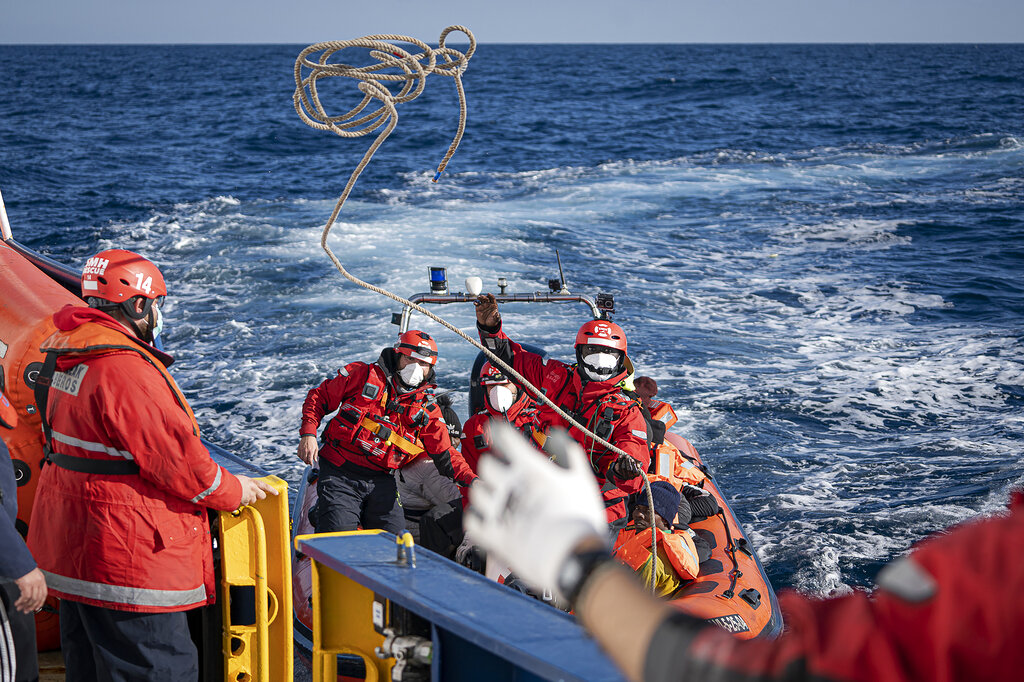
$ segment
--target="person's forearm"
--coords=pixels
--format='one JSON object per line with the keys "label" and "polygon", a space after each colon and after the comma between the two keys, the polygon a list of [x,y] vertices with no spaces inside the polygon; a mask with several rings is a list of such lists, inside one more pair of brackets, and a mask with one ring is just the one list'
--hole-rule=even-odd
{"label": "person's forearm", "polygon": [[575,613],[582,624],[594,637],[626,676],[632,680],[642,680],[647,653],[653,634],[671,610],[664,602],[656,599],[642,588],[634,575],[616,561],[609,560],[594,570],[584,585],[575,604]]}

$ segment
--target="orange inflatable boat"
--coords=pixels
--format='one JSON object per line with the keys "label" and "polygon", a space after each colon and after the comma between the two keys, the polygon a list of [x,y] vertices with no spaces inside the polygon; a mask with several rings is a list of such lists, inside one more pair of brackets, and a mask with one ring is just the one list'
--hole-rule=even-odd
{"label": "orange inflatable boat", "polygon": [[[675,433],[666,432],[665,443],[657,447],[651,480],[666,480],[679,490],[685,484],[695,485],[709,492],[717,502],[718,512],[701,520],[694,519],[688,526],[711,546],[711,556],[701,564],[696,578],[683,584],[669,599],[671,604],[693,615],[717,624],[742,639],[776,636],[782,630],[782,618],[776,596],[755,552],[710,472],[691,443]],[[653,416],[671,426],[677,419],[668,403],[654,401]]]}
{"label": "orange inflatable boat", "polygon": [[[18,487],[18,530],[25,537],[27,533],[44,453],[41,421],[35,406],[34,380],[42,366],[43,357],[39,349],[42,341],[55,331],[51,318],[54,311],[68,304],[85,305],[69,288],[78,288],[78,280],[70,280],[59,265],[51,263],[24,249],[12,240],[5,239],[0,242],[0,289],[4,294],[0,299],[0,388],[17,410],[19,419],[17,429],[3,432],[3,438],[11,453]],[[40,652],[59,648],[59,622],[56,599],[48,598],[46,607],[37,616],[37,642]],[[18,296],[10,296],[8,292],[19,292]],[[68,289],[57,281],[67,282]]]}

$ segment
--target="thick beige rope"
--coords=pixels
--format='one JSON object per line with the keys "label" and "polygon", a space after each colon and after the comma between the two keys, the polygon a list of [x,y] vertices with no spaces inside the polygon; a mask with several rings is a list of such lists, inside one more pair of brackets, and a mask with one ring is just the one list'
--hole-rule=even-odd
{"label": "thick beige rope", "polygon": [[[382,295],[421,313],[450,330],[480,350],[569,423],[573,424],[607,449],[621,455],[627,453],[587,430],[494,353],[453,325],[425,308],[393,293],[359,279],[347,271],[328,245],[328,236],[356,181],[376,151],[396,126],[398,115],[396,104],[410,101],[423,92],[427,75],[434,73],[454,78],[459,96],[460,114],[458,130],[435,175],[436,180],[458,147],[464,132],[467,112],[461,77],[476,48],[475,38],[468,28],[456,25],[447,28],[441,33],[438,49],[433,49],[420,40],[407,36],[385,34],[367,36],[351,40],[318,43],[305,48],[294,63],[296,88],[293,98],[296,110],[304,122],[316,129],[329,131],[344,137],[357,137],[366,135],[384,126],[351,174],[322,232],[321,245],[334,265],[345,278],[361,287]],[[346,113],[333,116],[327,113],[319,96],[317,85],[319,78],[344,77],[358,80],[358,88],[364,96],[361,102]],[[329,61],[345,48],[365,48],[377,62],[364,67]],[[464,54],[444,44],[451,32],[461,32],[469,38],[469,48]],[[390,82],[402,82],[402,88],[393,95],[386,85]],[[416,55],[398,46],[396,42],[414,45],[419,51]],[[370,113],[363,113],[374,100],[380,104]],[[444,57],[445,63],[438,63],[437,55]]]}
{"label": "thick beige rope", "polygon": [[[460,113],[457,131],[444,157],[438,166],[433,181],[437,181],[458,147],[464,134],[467,112],[462,76],[476,48],[475,38],[469,28],[453,24],[442,31],[436,50],[414,37],[388,34],[372,35],[351,40],[316,43],[304,49],[296,59],[294,70],[296,89],[293,96],[294,106],[301,119],[309,126],[345,137],[361,137],[382,128],[350,176],[322,232],[321,245],[336,268],[349,281],[419,312],[450,330],[477,348],[564,419],[611,452],[628,457],[625,452],[593,433],[564,411],[493,352],[455,326],[423,307],[384,289],[359,279],[347,271],[328,245],[328,237],[354,185],[374,154],[397,125],[398,115],[396,105],[413,100],[423,92],[427,76],[433,73],[454,78],[459,99]],[[364,94],[361,102],[345,113],[333,116],[327,112],[319,95],[318,80],[333,77],[351,78],[358,81],[357,88]],[[374,63],[358,66],[331,60],[348,48],[368,49]],[[465,53],[446,46],[446,39],[453,32],[463,33],[470,41]],[[653,514],[653,500],[647,475],[643,473],[648,499]],[[414,54],[394,43],[413,45],[419,51]],[[401,89],[395,95],[388,85],[401,82]],[[377,103],[377,109],[366,112],[373,102]],[[654,571],[652,566],[652,591]]]}

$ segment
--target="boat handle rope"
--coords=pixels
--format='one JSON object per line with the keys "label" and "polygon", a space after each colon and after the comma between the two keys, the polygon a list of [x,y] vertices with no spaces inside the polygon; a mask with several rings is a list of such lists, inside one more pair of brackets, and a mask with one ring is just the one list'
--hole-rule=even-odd
{"label": "boat handle rope", "polygon": [[[498,356],[457,327],[418,304],[358,278],[348,272],[328,244],[328,237],[357,180],[376,152],[395,128],[398,120],[397,105],[411,101],[424,91],[427,76],[432,73],[453,78],[458,93],[460,114],[457,131],[433,178],[436,183],[461,142],[465,129],[467,111],[462,76],[476,48],[476,39],[469,28],[453,24],[442,31],[436,49],[411,36],[380,34],[342,41],[329,41],[312,44],[300,52],[294,65],[295,89],[293,103],[300,118],[309,126],[345,137],[361,137],[381,129],[351,174],[322,231],[321,246],[335,267],[346,279],[363,288],[391,299],[434,320],[478,349],[561,417],[613,453],[629,457],[627,453],[593,433],[564,411]],[[357,81],[363,99],[348,111],[337,116],[328,113],[318,92],[318,80],[333,77],[351,78]],[[361,67],[330,60],[346,48],[364,48],[375,62]],[[464,53],[445,45],[450,33],[462,33],[469,39],[469,47]],[[653,496],[647,474],[641,471],[650,509],[654,509]],[[652,533],[652,559],[657,563],[656,533]],[[388,87],[388,83],[403,83],[396,94]],[[420,52],[413,53],[395,43],[415,46]],[[655,591],[655,571],[652,565],[651,590]],[[364,114],[374,100],[380,106]]]}

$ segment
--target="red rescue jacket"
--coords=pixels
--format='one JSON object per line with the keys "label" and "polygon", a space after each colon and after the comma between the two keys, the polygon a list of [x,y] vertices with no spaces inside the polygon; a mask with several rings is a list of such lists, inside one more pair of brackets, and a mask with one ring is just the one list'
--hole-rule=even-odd
{"label": "red rescue jacket", "polygon": [[[494,412],[485,399],[485,410],[470,417],[464,426],[461,444],[461,454],[469,468],[476,474],[479,460],[482,454],[491,448],[490,424],[492,420],[505,421],[528,437],[532,437],[533,432],[537,425],[537,412],[535,403],[522,391],[516,401],[505,414]],[[469,505],[468,488],[462,488],[463,508]]]}
{"label": "red rescue jacket", "polygon": [[814,599],[791,592],[779,595],[787,630],[778,640],[738,640],[721,629],[678,616],[667,619],[656,632],[647,653],[644,678],[649,680],[712,679],[724,682],[779,680],[922,682],[1020,679],[1024,670],[1024,649],[1019,642],[1024,626],[1024,612],[1019,595],[1024,591],[1024,563],[1018,559],[1024,542],[1024,493],[1014,493],[1010,513],[977,520],[925,540],[908,555],[887,565],[877,576],[878,589],[872,595],[860,590],[839,598]]}
{"label": "red rescue jacket", "polygon": [[170,358],[143,343],[107,314],[93,309],[67,306],[53,316],[57,330],[41,347],[59,354],[49,395],[47,411],[54,453],[100,461],[135,460],[138,474],[94,474],[68,470],[52,464],[44,467],[35,501],[28,542],[53,594],[61,598],[124,611],[165,612],[186,610],[213,602],[215,594],[210,531],[205,509],[235,510],[242,500],[239,479],[215,463],[200,440],[198,426],[186,400],[165,368]]}
{"label": "red rescue jacket", "polygon": [[[541,356],[528,351],[505,335],[500,327],[493,333],[478,327],[481,341],[500,356],[510,356],[512,367],[563,410],[572,415],[594,432],[638,461],[643,472],[648,469],[650,461],[646,424],[639,403],[625,395],[618,383],[626,374],[601,382],[584,382],[574,367],[553,359],[545,361]],[[608,469],[618,457],[575,427],[569,429],[570,435],[581,444],[589,458],[604,499],[609,523],[627,516],[625,502],[628,496],[641,490],[643,483],[641,475],[625,481],[613,481],[608,478]],[[538,407],[540,428],[545,431],[553,427],[569,428],[569,424],[548,406],[542,402]]]}
{"label": "red rescue jacket", "polygon": [[[421,448],[430,455],[449,453],[458,485],[468,486],[476,477],[453,446],[440,407],[432,401],[429,390],[433,388],[433,369],[422,385],[408,392],[398,392],[392,379],[396,359],[394,350],[386,347],[376,363],[352,362],[309,392],[303,405],[300,435],[315,435],[324,416],[338,409],[338,414],[330,420],[323,433],[320,455],[337,466],[347,462],[369,469],[387,471],[397,469],[418,456],[389,441],[385,435],[389,432]],[[371,423],[385,429],[374,433],[366,426]]]}

